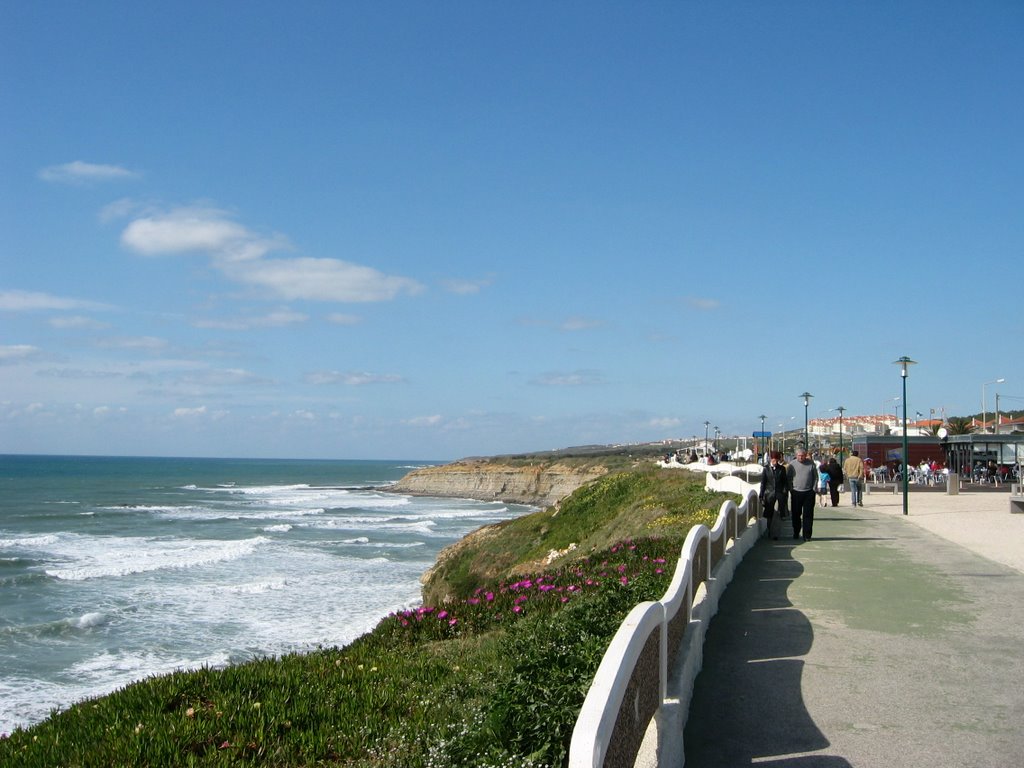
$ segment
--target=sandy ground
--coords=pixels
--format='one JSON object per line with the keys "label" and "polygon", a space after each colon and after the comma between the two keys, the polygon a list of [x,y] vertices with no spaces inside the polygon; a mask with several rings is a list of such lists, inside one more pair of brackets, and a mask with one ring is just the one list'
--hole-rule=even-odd
{"label": "sandy ground", "polygon": [[[964,547],[975,553],[1024,573],[1024,514],[1010,513],[1010,493],[1006,490],[964,490],[956,495],[948,495],[942,490],[915,491],[912,487],[908,496],[908,520],[913,523],[949,541]],[[867,493],[864,498],[865,509],[902,517],[902,492],[894,493],[884,488]],[[849,508],[849,495],[843,494],[839,506]]]}

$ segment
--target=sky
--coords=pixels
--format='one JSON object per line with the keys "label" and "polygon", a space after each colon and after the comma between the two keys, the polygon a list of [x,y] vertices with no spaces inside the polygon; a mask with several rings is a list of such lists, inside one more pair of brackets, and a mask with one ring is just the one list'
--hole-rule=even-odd
{"label": "sky", "polygon": [[1019,2],[438,2],[0,2],[0,453],[448,460],[462,457],[702,436],[705,420],[728,436],[803,422],[803,391],[814,394],[807,417],[888,413],[902,407],[899,356],[910,356],[907,413],[964,415],[1024,405],[1021,291],[1024,256],[1024,6]]}

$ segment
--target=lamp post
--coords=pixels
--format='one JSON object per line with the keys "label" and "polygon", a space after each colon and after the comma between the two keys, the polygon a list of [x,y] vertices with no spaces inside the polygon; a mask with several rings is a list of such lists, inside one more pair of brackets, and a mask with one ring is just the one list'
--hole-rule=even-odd
{"label": "lamp post", "polygon": [[705,457],[708,455],[708,429],[710,425],[710,421],[706,420],[704,423],[705,429],[705,437],[704,450],[703,450]]}
{"label": "lamp post", "polygon": [[843,414],[846,409],[844,406],[839,406],[833,409],[839,412],[839,460],[841,464],[843,461],[844,446],[843,441],[843,423],[842,425]]}
{"label": "lamp post", "polygon": [[906,382],[909,366],[917,363],[906,356],[903,356],[893,363],[901,366],[903,413],[903,425],[902,440],[903,462],[902,478],[903,490],[903,514],[908,516],[908,478],[909,474],[908,457],[907,416]]}
{"label": "lamp post", "polygon": [[994,380],[982,383],[982,430],[984,430],[987,417],[986,410],[985,387],[990,384],[997,384],[1005,382],[1005,378],[1000,377]]}
{"label": "lamp post", "polygon": [[716,453],[718,452],[718,443],[720,434],[720,430],[718,426],[714,426],[715,434],[715,440],[713,446]]}
{"label": "lamp post", "polygon": [[764,449],[765,433],[765,425],[766,415],[762,414],[760,415],[761,425],[761,436],[759,442],[760,451],[762,459],[762,465],[767,465],[765,458],[767,453]]}
{"label": "lamp post", "polygon": [[804,400],[805,414],[804,445],[806,451],[810,451],[808,423],[808,410],[810,401],[813,395],[806,391],[799,396]]}

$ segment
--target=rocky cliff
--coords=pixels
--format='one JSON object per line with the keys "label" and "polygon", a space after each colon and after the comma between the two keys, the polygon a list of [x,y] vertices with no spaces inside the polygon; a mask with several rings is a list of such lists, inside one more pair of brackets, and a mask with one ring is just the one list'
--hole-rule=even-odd
{"label": "rocky cliff", "polygon": [[591,463],[579,465],[567,462],[538,462],[534,464],[507,463],[491,459],[468,459],[445,465],[414,470],[390,487],[390,491],[420,495],[472,498],[482,500],[494,499],[512,503],[521,503],[547,507],[565,497],[582,485],[607,473],[607,467]]}

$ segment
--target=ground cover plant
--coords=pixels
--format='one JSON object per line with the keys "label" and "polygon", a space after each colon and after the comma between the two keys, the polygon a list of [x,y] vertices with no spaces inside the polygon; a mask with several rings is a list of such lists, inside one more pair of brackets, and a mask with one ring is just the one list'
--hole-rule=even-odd
{"label": "ground cover plant", "polygon": [[[686,533],[695,522],[710,522],[723,498],[703,491],[701,477],[647,470],[609,475],[580,490],[554,508],[511,521],[494,534],[458,548],[458,567],[450,573],[434,573],[435,585],[447,600],[388,615],[374,630],[348,646],[150,678],[103,697],[82,702],[36,726],[0,739],[0,765],[37,766],[348,766],[354,768],[436,768],[452,766],[556,766],[564,764],[572,727],[598,664],[621,621],[636,603],[661,596],[667,586]],[[492,561],[496,551],[507,555],[500,567]]]}

